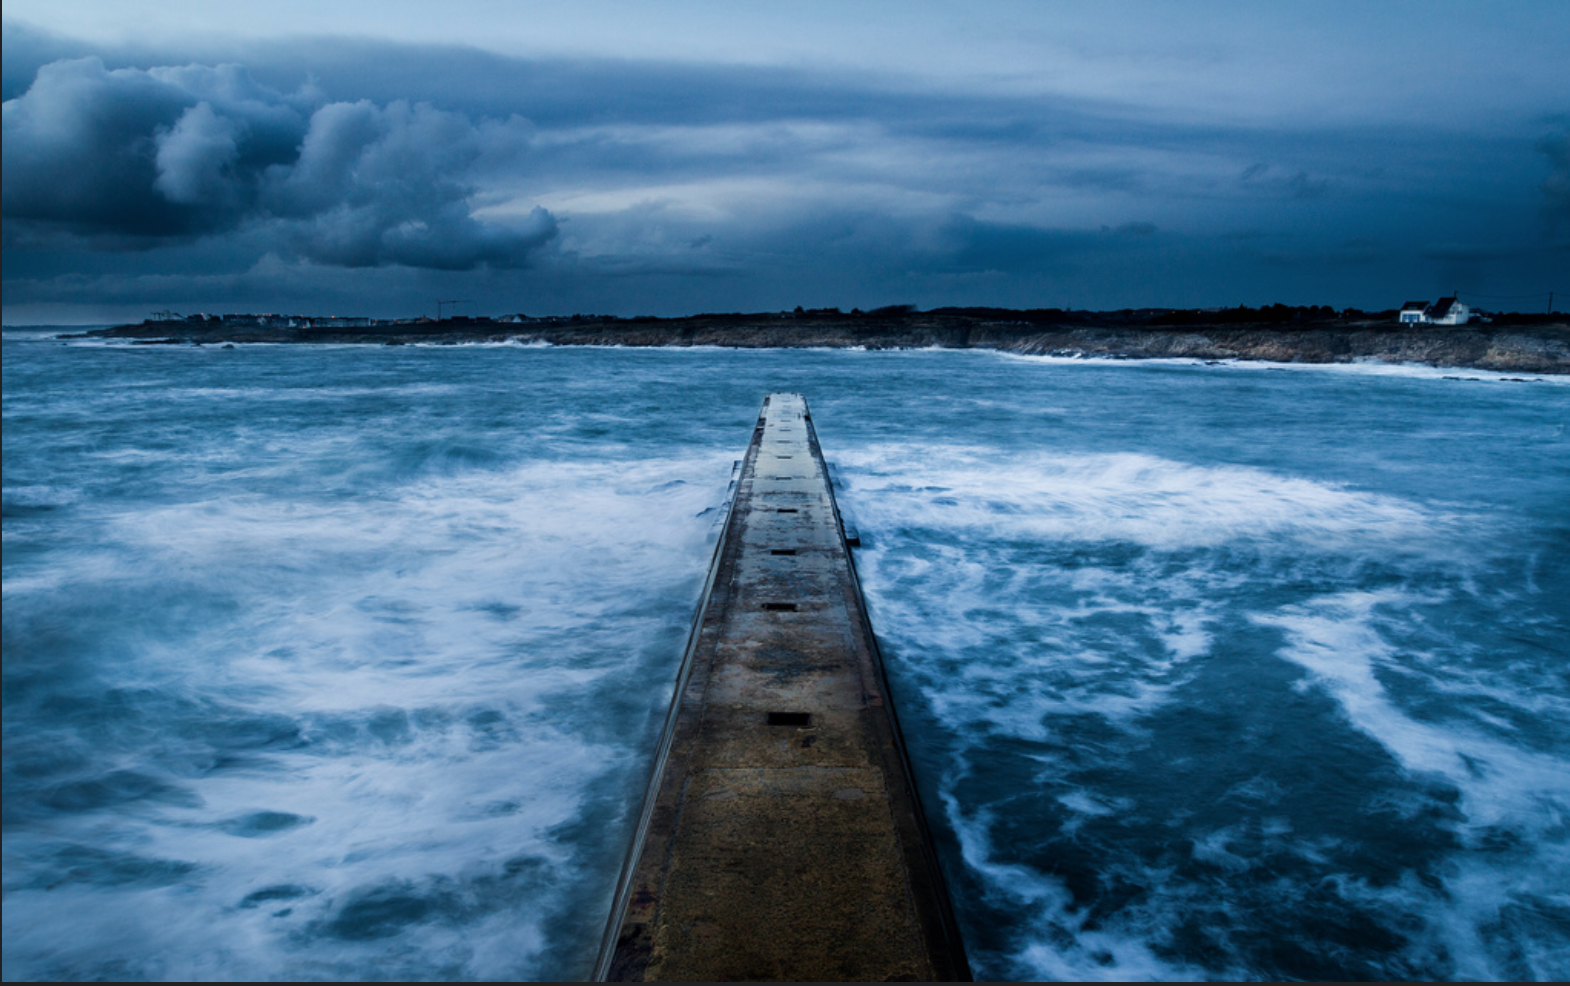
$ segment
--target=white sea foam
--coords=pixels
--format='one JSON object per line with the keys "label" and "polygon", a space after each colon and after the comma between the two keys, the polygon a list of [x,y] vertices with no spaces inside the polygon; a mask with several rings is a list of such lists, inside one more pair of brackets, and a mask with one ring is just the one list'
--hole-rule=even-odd
{"label": "white sea foam", "polygon": [[[968,449],[879,446],[838,457],[851,486],[843,495],[872,541],[859,555],[874,600],[880,631],[900,643],[952,653],[987,653],[987,659],[966,661],[950,671],[968,682],[966,690],[938,690],[930,697],[942,715],[1039,738],[1046,735],[1045,713],[1094,713],[1125,720],[1160,704],[1183,679],[1182,665],[1206,657],[1213,639],[1206,625],[1223,611],[1225,597],[1249,580],[1245,568],[1171,563],[1163,556],[1116,551],[1120,544],[1163,553],[1227,548],[1279,557],[1378,543],[1392,553],[1410,553],[1421,536],[1427,554],[1449,550],[1426,540],[1448,521],[1406,501],[1246,468],[1193,466],[1138,454],[985,458]],[[1030,558],[1040,545],[1114,551],[1115,558],[1094,557],[1066,568],[1060,556]],[[1041,681],[1047,691],[1017,693],[1021,676]]]}
{"label": "white sea foam", "polygon": [[[1242,466],[1197,466],[1138,453],[1064,454],[1021,452],[993,457],[972,448],[888,445],[838,454],[840,463],[855,476],[851,495],[857,514],[869,528],[915,522],[1048,542],[1095,542],[1118,540],[1165,550],[1239,542],[1276,543],[1283,538],[1314,541],[1377,538],[1393,545],[1405,544],[1448,520],[1396,498]],[[920,511],[925,517],[899,516],[898,511]]]}
{"label": "white sea foam", "polygon": [[[968,775],[986,774],[993,741],[1074,744],[1068,725],[1088,714],[1133,735],[1156,709],[1196,699],[1185,690],[1216,647],[1219,623],[1238,613],[1241,598],[1301,571],[1310,584],[1351,580],[1367,558],[1412,574],[1447,571],[1449,587],[1335,593],[1252,617],[1256,624],[1285,631],[1284,657],[1311,672],[1304,686],[1327,689],[1357,728],[1381,742],[1413,773],[1436,776],[1462,790],[1468,830],[1528,826],[1538,869],[1522,871],[1470,858],[1442,901],[1427,886],[1375,886],[1345,879],[1342,896],[1352,905],[1432,916],[1401,969],[1453,961],[1456,974],[1496,978],[1509,969],[1479,937],[1489,909],[1544,897],[1544,870],[1565,873],[1567,861],[1548,836],[1570,805],[1570,762],[1462,726],[1418,721],[1387,697],[1375,672],[1415,668],[1461,697],[1485,695],[1534,715],[1565,715],[1565,700],[1484,673],[1436,672],[1441,655],[1390,644],[1380,632],[1418,607],[1443,604],[1451,592],[1473,592],[1490,559],[1477,545],[1485,523],[1446,508],[1246,467],[1203,467],[1137,454],[1055,455],[950,447],[880,445],[838,454],[845,493],[867,545],[857,554],[879,629],[904,673],[921,681],[924,701],[951,732],[957,764],[943,780],[943,798],[966,861],[1004,909],[1025,908],[1029,925],[1056,930],[1026,938],[1009,956],[978,956],[983,971],[1036,979],[1121,980],[1252,976],[1248,968],[1198,968],[1151,950],[1182,928],[1199,888],[1163,887],[1161,874],[1134,870],[1127,879],[1150,889],[1144,904],[1093,921],[1054,878],[1011,859],[988,834],[999,823],[990,808],[962,804],[953,794]],[[1333,867],[1341,849],[1333,842],[1297,835],[1289,819],[1265,816],[1252,831],[1228,824],[1195,832],[1189,857],[1224,874],[1251,874],[1264,847],[1316,867]],[[1081,786],[1054,798],[1066,815],[1057,836],[1073,840],[1096,820],[1141,810],[1134,800]],[[1269,809],[1283,792],[1258,776],[1226,797]],[[1556,968],[1551,935],[1541,934],[1524,947],[1539,972]],[[1041,779],[1057,778],[1069,767],[1057,754],[1041,753]],[[1109,872],[1135,864],[1107,858]]]}
{"label": "white sea foam", "polygon": [[1087,365],[1131,368],[1146,367],[1181,367],[1216,370],[1296,371],[1364,376],[1438,380],[1457,380],[1547,383],[1562,386],[1570,385],[1570,377],[1562,374],[1542,374],[1530,371],[1493,370],[1465,367],[1441,367],[1412,362],[1387,362],[1371,358],[1345,362],[1315,363],[1233,359],[1202,359],[1191,357],[1166,357],[1138,358],[1086,355],[1029,354],[999,350],[978,349],[966,351],[989,355],[1001,359],[1041,365]]}
{"label": "white sea foam", "polygon": [[[1287,632],[1287,644],[1279,654],[1311,672],[1308,681],[1332,694],[1353,726],[1376,740],[1413,773],[1437,775],[1463,792],[1469,824],[1484,826],[1535,816],[1550,827],[1561,812],[1570,811],[1570,757],[1536,753],[1481,733],[1463,721],[1424,722],[1403,711],[1391,700],[1378,674],[1395,663],[1398,649],[1387,640],[1384,632],[1401,617],[1382,617],[1381,610],[1403,611],[1420,601],[1397,591],[1338,593],[1275,613],[1254,615],[1255,622],[1280,628]],[[1561,714],[1569,710],[1561,696],[1549,699]]]}
{"label": "white sea foam", "polygon": [[1541,374],[1529,371],[1493,370],[1465,367],[1440,367],[1417,363],[1403,362],[1393,363],[1369,359],[1345,363],[1270,363],[1258,361],[1230,360],[1221,365],[1242,369],[1286,370],[1362,376],[1454,381],[1461,380],[1492,382],[1527,382],[1562,386],[1570,384],[1570,377],[1560,374]]}
{"label": "white sea foam", "polygon": [[[475,349],[514,348],[531,349],[550,348],[555,344],[542,339],[521,339],[514,336],[499,340],[480,340],[449,342],[411,341],[403,344],[409,347],[423,349],[461,349],[466,348]],[[385,343],[376,343],[376,345],[385,345]]]}
{"label": "white sea foam", "polygon": [[[1505,835],[1520,846],[1505,863],[1469,853],[1458,855],[1445,877],[1446,891],[1442,896],[1408,883],[1382,888],[1358,886],[1355,893],[1374,904],[1422,910],[1430,922],[1421,940],[1426,948],[1452,956],[1459,979],[1560,978],[1570,955],[1551,919],[1534,928],[1530,920],[1515,918],[1511,944],[1503,948],[1490,931],[1507,912],[1530,914],[1564,906],[1564,889],[1570,879],[1570,851],[1560,836],[1570,818],[1570,757],[1564,750],[1538,751],[1511,740],[1512,724],[1495,719],[1491,733],[1481,731],[1476,717],[1422,721],[1393,701],[1379,675],[1400,670],[1402,655],[1388,638],[1399,634],[1400,610],[1410,601],[1393,592],[1335,594],[1274,614],[1258,614],[1256,621],[1284,629],[1288,641],[1280,654],[1311,672],[1308,681],[1334,697],[1351,724],[1375,740],[1414,775],[1438,778],[1461,793],[1459,830],[1470,849]],[[1509,694],[1495,686],[1481,692],[1496,702],[1533,706],[1527,711],[1562,722],[1567,710],[1564,695]],[[1477,688],[1450,688],[1450,695],[1478,695]],[[1437,655],[1423,655],[1429,665]]]}
{"label": "white sea foam", "polygon": [[[8,869],[7,960],[70,977],[135,954],[125,974],[158,978],[357,977],[387,954],[387,932],[399,935],[385,973],[401,977],[516,978],[538,972],[583,973],[573,965],[540,967],[549,923],[578,908],[578,936],[594,936],[610,887],[597,869],[584,890],[582,852],[556,834],[590,814],[605,831],[618,832],[633,783],[606,802],[603,781],[637,774],[654,718],[661,712],[713,528],[711,509],[730,469],[728,456],[634,462],[531,462],[515,468],[420,477],[366,501],[294,501],[238,496],[134,510],[102,518],[105,544],[31,583],[7,584],[7,600],[39,591],[132,594],[149,572],[185,574],[197,624],[122,636],[123,659],[101,670],[111,690],[214,705],[213,736],[223,743],[223,721],[254,718],[298,735],[300,744],[266,749],[250,769],[212,771],[213,740],[176,722],[157,748],[120,750],[119,766],[183,792],[126,814],[81,813],[55,819],[49,842],[32,842]],[[166,859],[197,867],[172,886],[105,886],[89,874],[47,891],[26,874],[60,872],[49,853],[70,845],[92,846],[144,869]],[[549,877],[542,888],[508,890],[513,859]],[[609,688],[628,697],[596,716],[595,696]],[[251,832],[248,817],[275,819]],[[55,738],[72,747],[69,725]]]}
{"label": "white sea foam", "polygon": [[1011,910],[1024,909],[1029,926],[1049,930],[1074,941],[1071,947],[1055,947],[1043,940],[1028,944],[1013,958],[1008,973],[1017,981],[1200,981],[1214,977],[1205,970],[1161,959],[1145,944],[1161,930],[1150,925],[1151,916],[1143,914],[1109,928],[1088,928],[1090,914],[1075,908],[1073,899],[1059,880],[1027,866],[1000,862],[988,834],[995,819],[988,811],[965,812],[949,794],[944,802],[968,867],[983,875],[998,905]]}

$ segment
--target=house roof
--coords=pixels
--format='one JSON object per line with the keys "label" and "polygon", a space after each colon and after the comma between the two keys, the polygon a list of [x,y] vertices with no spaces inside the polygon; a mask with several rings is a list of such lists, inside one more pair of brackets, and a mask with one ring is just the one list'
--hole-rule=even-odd
{"label": "house roof", "polygon": [[1406,301],[1402,307],[1402,311],[1412,310],[1416,310],[1420,311],[1425,310],[1428,306],[1427,301]]}
{"label": "house roof", "polygon": [[1433,313],[1441,316],[1448,313],[1458,300],[1455,296],[1438,299],[1434,304],[1432,310]]}

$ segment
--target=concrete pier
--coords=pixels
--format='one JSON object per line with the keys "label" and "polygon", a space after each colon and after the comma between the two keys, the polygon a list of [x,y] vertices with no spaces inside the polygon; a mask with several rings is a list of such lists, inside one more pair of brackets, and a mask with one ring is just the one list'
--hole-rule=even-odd
{"label": "concrete pier", "polygon": [[775,393],[767,398],[743,465],[680,677],[596,972],[600,980],[731,981],[944,981],[970,978],[911,777],[826,469],[804,398]]}

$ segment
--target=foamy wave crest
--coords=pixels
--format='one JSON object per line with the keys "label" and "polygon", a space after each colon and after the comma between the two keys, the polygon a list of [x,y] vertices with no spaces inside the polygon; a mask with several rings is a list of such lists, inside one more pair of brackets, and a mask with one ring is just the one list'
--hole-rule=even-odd
{"label": "foamy wave crest", "polygon": [[[586,974],[626,834],[628,801],[636,795],[697,591],[731,459],[719,456],[627,462],[528,462],[512,467],[419,473],[367,496],[289,500],[230,492],[205,500],[101,513],[95,545],[6,587],[9,714],[25,713],[28,688],[48,702],[71,694],[78,711],[35,718],[47,727],[7,737],[7,972],[81,979],[112,969],[132,979],[363,978],[369,968],[392,978],[569,978]],[[70,668],[28,654],[61,632],[79,636]]]}
{"label": "foamy wave crest", "polygon": [[[860,554],[866,582],[875,594],[879,630],[894,641],[934,646],[956,657],[948,671],[968,685],[930,696],[945,719],[990,723],[1017,735],[1046,736],[1046,710],[1092,713],[1118,720],[1144,713],[1185,679],[1184,664],[1203,657],[1212,645],[1209,624],[1223,612],[1225,598],[1247,590],[1251,567],[1297,566],[1306,546],[1317,554],[1309,567],[1356,567],[1360,561],[1324,557],[1335,546],[1383,545],[1390,553],[1412,553],[1416,533],[1430,534],[1447,521],[1404,501],[1241,467],[1204,468],[1141,455],[983,456],[974,450],[883,447],[838,457],[847,503],[870,546]],[[1022,679],[1036,684],[1022,695]]]}
{"label": "foamy wave crest", "polygon": [[[1556,736],[1530,735],[1529,724],[1570,722],[1570,697],[1555,693],[1526,668],[1493,667],[1446,647],[1436,651],[1414,647],[1413,598],[1388,591],[1339,593],[1254,619],[1285,631],[1287,641],[1278,653],[1310,672],[1302,684],[1328,692],[1354,727],[1375,740],[1415,777],[1435,779],[1458,792],[1456,832],[1463,845],[1482,852],[1460,856],[1444,876],[1444,893],[1415,883],[1383,888],[1356,887],[1375,904],[1423,911],[1433,924],[1425,935],[1431,948],[1451,951],[1458,979],[1555,979],[1564,966],[1551,957],[1564,949],[1551,920],[1536,928],[1533,915],[1552,915],[1570,878],[1570,849],[1559,837],[1570,814],[1570,757]],[[1385,684],[1387,680],[1413,691],[1433,691],[1447,701],[1397,701]],[[1512,846],[1506,866],[1491,858],[1502,843]]]}
{"label": "foamy wave crest", "polygon": [[878,511],[868,521],[901,523],[908,519],[889,512],[920,510],[941,526],[1047,541],[1122,541],[1165,550],[1240,542],[1276,543],[1285,538],[1314,541],[1377,538],[1396,544],[1408,543],[1434,523],[1446,520],[1400,499],[1241,466],[1197,466],[1136,453],[1086,455],[1033,453],[995,455],[968,448],[882,446],[839,456],[862,510]]}
{"label": "foamy wave crest", "polygon": [[[919,759],[946,765],[937,791],[966,867],[957,883],[979,903],[966,926],[979,978],[1107,980],[1280,977],[1495,978],[1554,971],[1563,936],[1531,924],[1556,908],[1545,872],[1565,872],[1565,857],[1550,834],[1563,824],[1570,767],[1554,737],[1531,739],[1525,724],[1565,717],[1565,700],[1537,670],[1503,668],[1466,640],[1469,628],[1513,601],[1480,590],[1510,549],[1489,550],[1492,522],[1454,509],[1241,466],[1197,466],[1139,454],[1045,455],[1024,451],[882,445],[839,457],[842,498],[864,541],[857,560],[899,694],[920,696],[900,704]],[[1386,693],[1386,671],[1443,695],[1461,724],[1426,720]],[[1492,839],[1516,840],[1518,860],[1476,850]],[[1475,652],[1450,659],[1446,646]]]}

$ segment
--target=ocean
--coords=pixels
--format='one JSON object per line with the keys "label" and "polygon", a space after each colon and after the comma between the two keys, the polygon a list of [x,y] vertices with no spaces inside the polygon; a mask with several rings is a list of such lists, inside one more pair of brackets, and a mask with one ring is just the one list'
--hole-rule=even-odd
{"label": "ocean", "polygon": [[1379,365],[1314,366],[1014,357],[994,352],[559,348],[536,346],[133,346],[7,329],[3,346],[3,972],[6,979],[575,979],[589,974],[728,492],[764,394],[792,390],[807,396],[843,510],[863,537],[855,559],[977,979],[1562,979],[1570,971],[1570,380]]}

